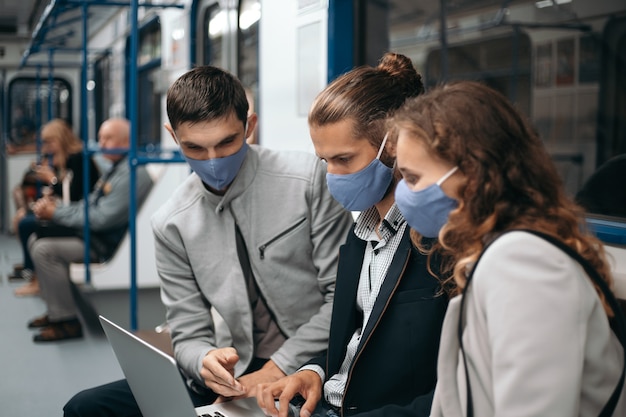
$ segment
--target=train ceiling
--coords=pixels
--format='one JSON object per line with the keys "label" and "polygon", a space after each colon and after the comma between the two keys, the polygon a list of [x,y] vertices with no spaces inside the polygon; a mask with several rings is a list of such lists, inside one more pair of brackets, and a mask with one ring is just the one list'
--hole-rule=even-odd
{"label": "train ceiling", "polygon": [[[83,45],[83,15],[87,15],[87,39],[104,25],[122,7],[130,7],[130,1],[102,0],[23,0],[0,0],[0,5],[2,12],[0,19],[0,35],[3,21],[9,26],[14,25],[22,30],[26,27],[28,33],[32,32],[30,43],[22,59],[22,66],[43,66],[53,61],[58,69],[65,61],[69,65],[80,65],[80,52]],[[411,0],[388,0],[390,19],[392,23],[411,22],[418,25],[436,18],[439,12],[439,1],[425,0],[421,1]],[[483,7],[498,5],[504,7],[520,0],[446,0],[446,8],[448,12],[463,10],[467,11]],[[102,54],[102,51],[87,51],[91,54]],[[151,2],[140,1],[139,4],[146,4]]]}
{"label": "train ceiling", "polygon": [[[122,1],[90,0],[81,1],[71,0],[51,0],[43,10],[36,25],[32,30],[31,42],[22,59],[22,66],[44,66],[54,60],[55,67],[80,65],[85,37],[89,39],[92,33],[96,32],[116,14],[121,7],[129,7],[130,3]],[[104,51],[86,51],[91,54],[100,54]]]}

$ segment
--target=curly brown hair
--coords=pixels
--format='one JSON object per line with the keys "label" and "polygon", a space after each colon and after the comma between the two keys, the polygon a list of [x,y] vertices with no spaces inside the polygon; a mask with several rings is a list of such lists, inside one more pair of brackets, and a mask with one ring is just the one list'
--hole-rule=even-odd
{"label": "curly brown hair", "polygon": [[[462,81],[438,87],[424,95],[407,101],[393,116],[392,127],[404,129],[429,149],[433,155],[458,167],[465,179],[458,191],[459,206],[451,214],[440,234],[440,248],[448,258],[447,268],[452,269],[457,293],[465,286],[467,270],[477,259],[488,242],[507,230],[523,228],[542,231],[558,238],[581,254],[611,286],[612,278],[601,242],[587,231],[583,210],[566,195],[559,175],[542,141],[526,119],[503,95],[478,82]],[[601,292],[596,288],[608,315],[613,316]]]}

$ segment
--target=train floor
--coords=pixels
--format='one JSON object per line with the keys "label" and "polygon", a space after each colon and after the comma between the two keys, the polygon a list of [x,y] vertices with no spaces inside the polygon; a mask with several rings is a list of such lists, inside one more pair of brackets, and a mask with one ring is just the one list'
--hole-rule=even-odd
{"label": "train floor", "polygon": [[[110,291],[81,291],[81,320],[83,324],[84,338],[39,344],[32,341],[33,331],[28,329],[26,325],[29,320],[45,312],[45,304],[40,297],[15,297],[13,290],[24,283],[7,279],[15,263],[21,262],[21,252],[16,236],[0,234],[0,416],[13,417],[31,415],[62,416],[62,407],[72,395],[81,390],[123,378],[123,374],[94,313],[102,314],[128,328],[130,319],[128,290]],[[138,320],[140,332],[151,333],[155,326],[163,322],[165,314],[156,288],[140,290],[138,296]]]}

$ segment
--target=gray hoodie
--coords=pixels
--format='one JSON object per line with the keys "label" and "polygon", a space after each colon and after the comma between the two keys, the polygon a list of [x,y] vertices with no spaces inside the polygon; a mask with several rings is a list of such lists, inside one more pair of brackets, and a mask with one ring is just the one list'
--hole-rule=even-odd
{"label": "gray hoodie", "polygon": [[[241,357],[235,369],[236,376],[242,375],[254,356],[252,314],[236,249],[235,224],[240,228],[247,248],[253,275],[271,313],[287,340],[270,358],[287,374],[294,372],[302,364],[326,349],[334,291],[338,250],[353,222],[351,214],[332,198],[326,187],[325,168],[314,155],[294,152],[278,152],[252,145],[237,176],[223,197],[208,192],[197,175],[191,174],[164,206],[152,216],[152,223],[155,236],[157,265],[162,285],[162,299],[167,309],[167,319],[170,326],[176,359],[186,374],[201,383],[200,371],[203,357],[213,349],[224,346],[220,342],[225,336]],[[218,328],[211,315],[211,307],[223,318],[226,329]]]}

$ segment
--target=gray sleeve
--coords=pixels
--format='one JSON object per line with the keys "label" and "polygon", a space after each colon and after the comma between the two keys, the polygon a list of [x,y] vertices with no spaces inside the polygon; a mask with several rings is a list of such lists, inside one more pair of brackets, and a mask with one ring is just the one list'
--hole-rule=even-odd
{"label": "gray sleeve", "polygon": [[[203,358],[211,350],[216,349],[216,341],[213,321],[208,301],[203,297],[197,284],[184,246],[174,226],[163,225],[156,215],[152,220],[152,225],[155,241],[156,264],[161,283],[161,297],[167,311],[167,321],[170,327],[172,341],[177,362],[186,375],[205,385],[200,373]],[[197,320],[189,320],[195,316]]]}
{"label": "gray sleeve", "polygon": [[[97,232],[122,227],[128,223],[130,200],[130,179],[128,166],[118,168],[114,174],[109,178],[105,186],[105,192],[95,204],[97,191],[93,192],[89,199],[89,217],[90,229]],[[70,227],[82,228],[85,221],[84,210],[84,200],[63,207],[59,207],[55,210],[52,220],[56,223]],[[137,168],[136,173],[137,190],[135,195],[139,204],[145,199],[152,185],[152,181],[144,166]],[[124,165],[128,161],[122,161]]]}
{"label": "gray sleeve", "polygon": [[311,237],[313,245],[313,261],[318,271],[318,287],[324,298],[324,303],[308,322],[302,325],[283,345],[271,358],[284,373],[288,374],[295,372],[303,363],[320,354],[327,349],[332,307],[334,296],[339,248],[344,241],[353,223],[352,214],[344,209],[331,195],[327,188],[325,177],[326,169],[316,160],[310,196],[310,209],[312,222]]}

